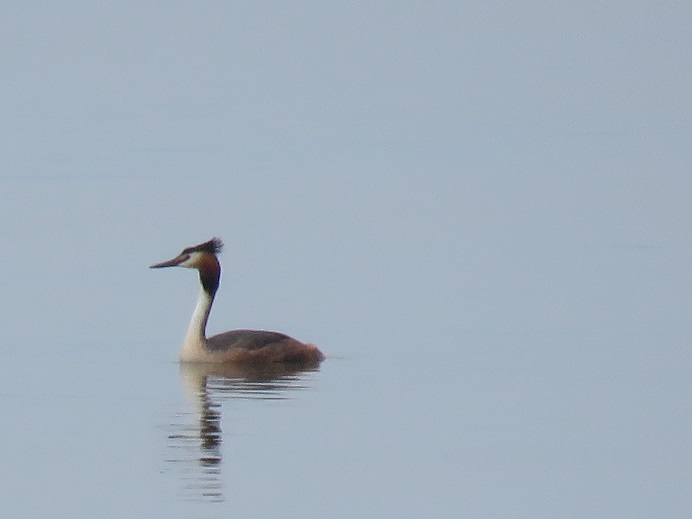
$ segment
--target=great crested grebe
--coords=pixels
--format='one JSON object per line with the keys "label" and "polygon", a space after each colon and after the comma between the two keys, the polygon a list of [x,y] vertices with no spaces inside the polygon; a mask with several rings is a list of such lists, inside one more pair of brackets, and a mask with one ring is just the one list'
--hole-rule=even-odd
{"label": "great crested grebe", "polygon": [[223,245],[220,239],[214,238],[206,242],[186,248],[176,257],[171,260],[149,266],[151,268],[178,267],[196,268],[199,272],[201,289],[180,353],[180,361],[185,362],[211,362],[215,363],[264,364],[286,363],[305,365],[317,365],[325,358],[316,346],[298,341],[282,333],[262,330],[233,330],[207,338],[205,332],[214,297],[219,285],[221,269],[217,254],[221,252]]}

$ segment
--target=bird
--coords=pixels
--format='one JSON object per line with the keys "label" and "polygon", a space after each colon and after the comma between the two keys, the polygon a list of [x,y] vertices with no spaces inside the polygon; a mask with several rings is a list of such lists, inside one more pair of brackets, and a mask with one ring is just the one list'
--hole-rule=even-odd
{"label": "bird", "polygon": [[273,331],[242,329],[227,331],[210,337],[206,337],[206,326],[214,299],[219,286],[221,269],[218,257],[224,247],[221,239],[214,237],[208,241],[185,248],[173,259],[151,265],[152,270],[174,266],[198,269],[201,287],[188,329],[183,341],[179,357],[180,361],[186,363],[217,363],[258,366],[286,365],[317,366],[324,358],[323,353],[313,344],[301,342],[283,333]]}

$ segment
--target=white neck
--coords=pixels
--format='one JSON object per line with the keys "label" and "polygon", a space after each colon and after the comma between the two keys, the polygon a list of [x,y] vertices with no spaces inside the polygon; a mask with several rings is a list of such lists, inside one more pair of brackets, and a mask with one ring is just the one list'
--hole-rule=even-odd
{"label": "white neck", "polygon": [[214,297],[208,293],[202,288],[199,294],[182,347],[180,354],[180,359],[184,361],[194,361],[203,359],[207,353],[205,349],[206,339],[205,332]]}

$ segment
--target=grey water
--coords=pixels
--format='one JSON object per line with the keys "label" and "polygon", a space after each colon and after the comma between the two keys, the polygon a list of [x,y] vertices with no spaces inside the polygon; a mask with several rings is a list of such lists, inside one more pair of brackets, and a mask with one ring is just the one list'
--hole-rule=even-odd
{"label": "grey water", "polygon": [[[689,517],[692,507],[692,297],[691,132],[689,6],[624,4],[536,5],[387,2],[369,5],[264,2],[89,5],[71,2],[53,6],[11,5],[0,7],[2,81],[0,85],[0,352],[0,514],[9,517]],[[147,266],[215,235],[225,240],[222,280],[210,319],[211,334],[234,328],[274,329],[318,345],[328,357],[315,371],[268,371],[180,365],[175,359],[199,288],[196,273],[182,269],[153,272]]]}

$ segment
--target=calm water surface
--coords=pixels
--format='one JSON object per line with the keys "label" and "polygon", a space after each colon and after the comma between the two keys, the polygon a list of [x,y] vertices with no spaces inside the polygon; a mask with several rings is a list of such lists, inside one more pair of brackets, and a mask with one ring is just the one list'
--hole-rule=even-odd
{"label": "calm water surface", "polygon": [[[1,9],[0,166],[0,516],[23,518],[298,518],[685,518],[692,517],[692,225],[690,24],[692,4],[559,3],[473,2],[268,2],[182,3],[6,3]],[[210,321],[211,334],[234,328],[271,328],[319,345],[328,357],[318,371],[291,373],[206,372],[174,362],[199,287],[195,273],[181,269],[153,274],[147,266],[215,235],[224,239],[223,276]]]}
{"label": "calm water surface", "polygon": [[17,364],[5,373],[1,398],[4,416],[2,462],[13,470],[3,471],[4,511],[25,517],[106,515],[110,517],[161,514],[171,517],[362,516],[446,516],[525,517],[546,516],[589,517],[615,510],[636,518],[661,512],[676,517],[681,504],[688,503],[692,425],[683,394],[689,394],[689,351],[682,341],[661,342],[652,337],[604,337],[545,334],[500,337],[478,334],[451,341],[445,358],[336,357],[328,358],[319,370],[307,372],[250,373],[168,363],[130,366],[120,362],[101,370],[87,362],[82,366]]}

